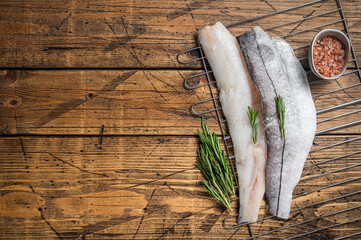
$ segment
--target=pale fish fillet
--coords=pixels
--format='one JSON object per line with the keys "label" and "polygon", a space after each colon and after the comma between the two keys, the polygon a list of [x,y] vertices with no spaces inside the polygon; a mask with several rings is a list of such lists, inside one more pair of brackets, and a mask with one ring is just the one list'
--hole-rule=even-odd
{"label": "pale fish fillet", "polygon": [[[267,142],[268,146],[268,157],[266,167],[266,195],[268,203],[268,211],[279,218],[288,219],[291,205],[293,190],[299,181],[303,168],[314,138],[316,129],[316,112],[309,85],[306,74],[302,66],[294,54],[292,49],[288,43],[283,40],[277,39],[271,39],[259,26],[251,29],[245,34],[237,38],[243,51],[252,79],[258,88],[261,94],[263,102],[263,117],[266,129]],[[285,106],[285,140],[282,140],[278,116],[278,112],[275,100],[276,95],[282,95]]]}
{"label": "pale fish fillet", "polygon": [[[262,119],[262,101],[259,93],[249,75],[242,53],[236,40],[224,26],[219,21],[213,26],[207,26],[198,32],[199,39],[204,53],[213,71],[219,91],[219,97],[222,107],[223,112],[226,118],[233,143],[239,183],[239,222],[253,222],[257,221],[259,209],[265,192],[265,167],[267,155],[267,148],[264,125]],[[258,136],[256,145],[253,143],[252,128],[247,114],[248,110],[248,106],[256,107],[259,112],[256,122],[258,123]]]}

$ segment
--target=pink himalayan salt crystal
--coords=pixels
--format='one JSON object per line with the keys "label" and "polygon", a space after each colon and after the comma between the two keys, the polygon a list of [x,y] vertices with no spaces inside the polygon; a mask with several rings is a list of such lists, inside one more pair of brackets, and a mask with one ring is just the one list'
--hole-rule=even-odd
{"label": "pink himalayan salt crystal", "polygon": [[345,62],[345,48],[342,44],[337,38],[328,36],[327,37],[323,37],[317,40],[313,48],[313,59],[316,71],[322,75],[326,77],[331,77],[339,74]]}

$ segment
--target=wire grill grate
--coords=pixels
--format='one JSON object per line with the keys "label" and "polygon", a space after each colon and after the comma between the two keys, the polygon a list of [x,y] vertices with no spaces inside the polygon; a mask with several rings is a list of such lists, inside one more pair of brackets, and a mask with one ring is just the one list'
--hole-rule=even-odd
{"label": "wire grill grate", "polygon": [[[237,173],[234,164],[234,155],[232,155],[232,146],[231,139],[224,128],[226,121],[222,116],[221,111],[222,107],[218,102],[217,90],[213,78],[211,77],[212,71],[207,63],[199,42],[197,37],[197,47],[185,50],[179,53],[177,57],[178,61],[184,64],[201,61],[204,72],[189,77],[184,80],[185,88],[192,89],[208,86],[211,98],[194,103],[191,107],[192,112],[197,115],[203,115],[209,113],[215,113],[221,132],[222,137],[234,177],[235,185],[238,185]],[[292,24],[299,23],[319,17],[339,13],[340,19],[323,24],[310,27],[306,29],[284,35],[280,38],[285,38],[332,25],[342,23],[343,29],[341,29],[351,40],[348,28],[341,4],[339,0],[335,0],[336,8],[314,15],[304,17],[296,20],[265,28],[266,31]],[[229,229],[237,228],[243,226],[247,226],[250,236],[244,239],[252,239],[274,233],[282,230],[329,217],[356,209],[361,209],[361,204],[346,208],[333,212],[328,213],[299,222],[253,235],[251,229],[252,224],[244,223],[229,226],[227,222],[239,215],[235,214],[226,217],[223,222],[225,227]],[[353,74],[358,78],[358,82],[355,84],[319,94],[313,96],[314,99],[343,91],[357,87],[361,85],[361,78],[360,71],[354,48],[351,42],[351,59],[348,63],[353,63],[354,69],[343,74],[342,77]],[[226,25],[227,28],[261,19],[319,3],[327,1],[324,0],[314,1],[270,13],[245,20]],[[356,181],[361,180],[361,177],[355,177],[331,184],[306,192],[293,196],[293,199],[311,194],[318,191],[335,187],[341,187]],[[334,224],[307,232],[297,233],[285,239],[293,239],[302,237],[328,229],[352,223],[358,222],[361,218],[356,218],[349,220]],[[320,201],[309,205],[292,209],[291,213],[297,212],[301,210],[356,195],[361,193],[361,191],[355,191],[350,193]],[[356,105],[361,103],[361,99],[357,99],[330,107],[326,107],[317,111],[317,115],[341,109],[347,111],[347,107]],[[300,181],[301,182],[327,175],[336,174],[340,172],[360,166],[360,163],[328,171],[323,171],[319,174],[304,178],[302,177]],[[359,154],[361,151],[345,154],[341,156],[334,157],[318,162],[306,165],[303,169],[327,163],[331,164],[342,159]],[[349,144],[361,140],[361,136],[356,138],[350,139],[312,150],[311,153]],[[361,120],[357,120],[325,129],[317,132],[316,136],[325,133],[360,124]],[[361,109],[357,108],[356,110],[334,115],[317,122],[319,124],[327,122],[361,112]],[[199,112],[195,110],[196,105],[207,103],[212,101],[214,108]],[[183,61],[180,59],[183,54],[187,54],[195,51],[199,51],[199,57],[191,60]],[[188,81],[194,78],[205,77],[208,82],[195,86],[191,86]],[[361,231],[348,235],[337,239],[344,239],[361,235]],[[292,49],[296,50],[309,48],[309,43]],[[311,89],[312,85],[328,80],[317,80],[310,83]],[[266,216],[257,220],[260,221],[273,218],[273,216]],[[301,61],[306,60],[307,56],[302,55],[299,59]],[[305,71],[310,77],[311,71]],[[261,209],[266,208],[265,204]],[[239,199],[235,198],[232,201]]]}

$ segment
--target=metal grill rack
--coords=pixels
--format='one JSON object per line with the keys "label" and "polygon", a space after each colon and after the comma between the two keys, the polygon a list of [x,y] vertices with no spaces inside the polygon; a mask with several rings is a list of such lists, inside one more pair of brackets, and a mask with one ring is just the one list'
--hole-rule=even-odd
{"label": "metal grill rack", "polygon": [[[194,103],[191,107],[192,112],[197,115],[203,115],[209,113],[215,113],[220,127],[222,137],[224,142],[236,185],[238,185],[238,180],[236,170],[234,166],[234,155],[232,155],[232,145],[230,136],[226,133],[225,126],[226,121],[222,115],[221,108],[216,91],[215,82],[211,76],[212,71],[207,63],[199,42],[197,37],[197,47],[185,50],[179,53],[177,57],[179,62],[185,64],[197,61],[201,61],[204,72],[186,78],[184,82],[186,88],[191,89],[208,86],[211,96],[211,98]],[[314,15],[303,17],[297,20],[270,27],[263,29],[266,31],[292,24],[299,23],[323,16],[334,14],[339,14],[340,19],[320,25],[316,25],[301,31],[293,32],[280,37],[283,38],[313,30],[317,30],[334,24],[341,23],[343,27],[342,31],[348,36],[351,41],[348,28],[341,4],[339,0],[331,0],[335,4],[337,8]],[[243,226],[248,227],[250,236],[243,239],[253,239],[275,233],[282,230],[319,220],[356,209],[361,209],[361,205],[351,207],[328,213],[296,223],[284,226],[254,235],[251,230],[253,224],[243,223],[229,226],[227,222],[239,215],[234,214],[225,218],[223,222],[225,227],[229,229],[236,228]],[[358,83],[345,87],[341,87],[335,90],[312,96],[315,98],[332,94],[338,92],[347,90],[361,85],[361,77],[358,62],[351,42],[351,55],[349,63],[354,65],[354,69],[344,73],[343,76],[351,74],[355,75],[358,79]],[[260,16],[226,25],[227,28],[261,19],[319,3],[331,1],[317,0],[285,9],[273,12]],[[359,222],[361,218],[356,218],[345,221],[307,232],[297,233],[285,239],[294,239],[306,236],[329,229],[352,223]],[[361,176],[344,180],[306,192],[293,196],[293,198],[297,198],[326,189],[339,186],[344,186],[349,183],[361,180]],[[297,212],[303,209],[310,208],[341,199],[344,199],[361,193],[361,190],[336,197],[313,203],[309,205],[292,209],[291,213]],[[355,105],[361,103],[361,98],[334,106],[327,107],[317,111],[317,115]],[[327,175],[330,176],[346,170],[361,166],[361,163],[360,163],[329,171],[325,171],[320,174],[301,179],[300,182]],[[336,147],[361,141],[361,137],[357,137],[312,150],[310,153],[325,150],[329,151]],[[361,153],[361,151],[358,151],[340,156],[327,159],[304,166],[304,169],[326,163],[331,164],[335,161],[356,155]],[[322,130],[317,132],[315,136],[328,132],[356,125],[361,123],[361,119],[346,123]],[[356,110],[337,115],[337,114],[317,122],[318,124],[337,119],[361,112],[361,108],[357,108]],[[194,109],[197,105],[206,103],[213,102],[214,109],[198,112]],[[206,76],[207,82],[196,86],[191,86],[188,81],[193,78],[201,77]],[[181,61],[181,56],[191,52],[198,52],[199,57],[186,61]],[[353,237],[361,235],[361,229],[360,231],[338,238],[339,240]],[[301,49],[306,49],[311,45],[307,44],[293,48],[295,51]],[[258,221],[274,218],[273,216],[266,216],[259,219]],[[309,83],[312,85],[327,80],[317,80]],[[300,56],[299,61],[307,60],[307,56]],[[311,70],[306,70],[307,74],[311,77]],[[265,204],[261,209],[267,207]],[[237,198],[231,200],[237,200]]]}

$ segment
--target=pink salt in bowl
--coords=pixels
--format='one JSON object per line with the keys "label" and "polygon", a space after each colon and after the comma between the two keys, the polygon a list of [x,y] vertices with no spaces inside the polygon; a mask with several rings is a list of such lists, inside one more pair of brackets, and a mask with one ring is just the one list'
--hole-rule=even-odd
{"label": "pink salt in bowl", "polygon": [[308,59],[311,70],[316,76],[322,79],[329,80],[340,78],[346,69],[350,50],[350,42],[347,36],[342,32],[338,30],[334,29],[325,29],[316,34],[313,40],[309,50],[309,54]]}

